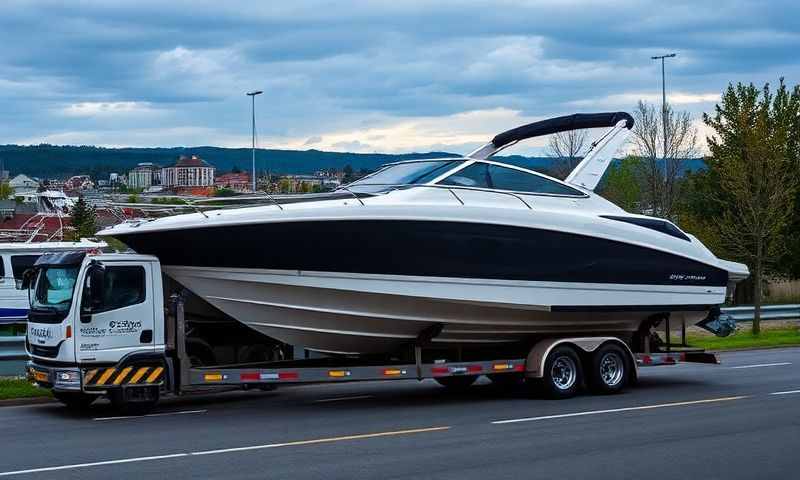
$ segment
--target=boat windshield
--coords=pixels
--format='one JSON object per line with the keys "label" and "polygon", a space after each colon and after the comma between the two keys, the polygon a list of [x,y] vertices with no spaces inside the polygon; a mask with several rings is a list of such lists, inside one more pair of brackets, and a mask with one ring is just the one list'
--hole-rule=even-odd
{"label": "boat windshield", "polygon": [[443,160],[436,160],[414,161],[389,165],[368,176],[347,185],[348,189],[365,193],[378,193],[390,190],[393,186],[404,185],[424,184],[455,167],[464,161],[463,159],[447,159]]}
{"label": "boat windshield", "polygon": [[71,304],[79,268],[78,266],[52,266],[41,269],[34,287],[34,291],[31,297],[31,309],[55,312],[64,315],[69,311]]}

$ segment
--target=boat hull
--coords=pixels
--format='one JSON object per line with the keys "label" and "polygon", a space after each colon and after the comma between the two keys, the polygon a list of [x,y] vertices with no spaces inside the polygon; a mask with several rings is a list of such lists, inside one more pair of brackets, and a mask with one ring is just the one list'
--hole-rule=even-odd
{"label": "boat hull", "polygon": [[270,269],[222,268],[170,265],[164,267],[166,273],[223,312],[258,331],[280,341],[312,350],[349,354],[388,353],[412,344],[422,332],[442,329],[431,341],[436,344],[493,344],[523,341],[528,338],[553,334],[629,333],[636,331],[644,320],[659,312],[671,312],[672,326],[695,324],[705,317],[710,306],[724,301],[725,287],[603,284],[519,281],[277,270]]}

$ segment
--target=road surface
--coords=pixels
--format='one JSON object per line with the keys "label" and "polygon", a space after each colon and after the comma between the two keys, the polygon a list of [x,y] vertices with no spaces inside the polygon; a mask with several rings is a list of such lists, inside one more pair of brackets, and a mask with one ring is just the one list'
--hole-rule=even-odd
{"label": "road surface", "polygon": [[564,401],[529,399],[520,393],[506,393],[483,381],[464,394],[451,394],[432,381],[377,382],[288,388],[274,392],[238,392],[165,401],[154,414],[142,417],[118,417],[103,403],[84,414],[71,413],[57,404],[0,408],[0,478],[117,479],[168,478],[172,480],[188,478],[261,479],[265,478],[320,479],[382,478],[493,479],[512,478],[746,479],[797,478],[800,467],[800,349],[780,349],[723,354],[723,365],[684,365],[641,369],[640,385],[622,394],[610,396],[582,396]]}

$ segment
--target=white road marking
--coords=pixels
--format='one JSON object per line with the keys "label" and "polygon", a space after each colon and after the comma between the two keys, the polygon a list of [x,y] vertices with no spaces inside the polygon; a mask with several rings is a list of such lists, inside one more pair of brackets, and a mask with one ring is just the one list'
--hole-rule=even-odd
{"label": "white road marking", "polygon": [[791,391],[787,391],[773,392],[769,394],[771,395],[781,395],[796,394],[800,394],[800,390],[792,390]]}
{"label": "white road marking", "polygon": [[356,396],[338,397],[315,400],[314,403],[321,403],[341,401],[352,400],[365,399],[375,397],[372,395],[360,395]]}
{"label": "white road marking", "polygon": [[593,415],[614,413],[672,407],[701,404],[738,400],[740,399],[747,398],[747,396],[735,396],[731,397],[724,397],[709,399],[661,404],[630,407],[611,409],[589,411],[550,415],[544,416],[492,421],[491,424],[504,424],[535,421],[575,417]]}
{"label": "white road marking", "polygon": [[759,368],[763,367],[782,366],[791,365],[791,362],[779,362],[775,363],[757,364],[728,367],[731,369],[740,369]]}
{"label": "white road marking", "polygon": [[123,416],[103,417],[99,417],[92,419],[96,421],[116,420],[131,419],[151,417],[156,417],[176,415],[194,414],[207,413],[207,410],[189,410],[187,411],[165,412],[161,413],[147,414],[143,415]]}
{"label": "white road marking", "polygon": [[139,457],[76,464],[55,466],[12,471],[0,472],[0,477],[36,473],[110,465],[176,458],[229,453],[245,451],[285,447],[310,445],[352,440],[357,440],[381,437],[404,435],[450,430],[449,426],[434,427],[353,435],[288,442],[221,449],[190,452],[186,452],[155,456]]}
{"label": "white road marking", "polygon": [[188,453],[178,453],[174,454],[162,455],[157,456],[141,457],[103,461],[87,463],[38,468],[4,472],[0,472],[0,476],[8,476],[35,473],[73,469],[98,466],[120,464],[173,458],[189,456]]}

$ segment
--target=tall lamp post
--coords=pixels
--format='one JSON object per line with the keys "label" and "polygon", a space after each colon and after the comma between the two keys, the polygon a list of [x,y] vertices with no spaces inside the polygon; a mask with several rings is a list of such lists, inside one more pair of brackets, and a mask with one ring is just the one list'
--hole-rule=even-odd
{"label": "tall lamp post", "polygon": [[668,145],[666,97],[665,92],[665,59],[675,57],[676,53],[667,54],[658,56],[652,56],[651,59],[656,60],[661,60],[662,82],[662,116],[663,138],[663,144],[664,176],[664,195],[663,200],[666,205],[668,195],[667,189],[669,180],[668,178],[669,170],[667,163],[667,151]]}
{"label": "tall lamp post", "polygon": [[251,97],[252,101],[252,106],[251,110],[252,114],[252,190],[254,194],[256,191],[256,179],[255,156],[255,96],[259,95],[263,93],[263,91],[254,91],[250,92],[247,92],[246,95]]}

